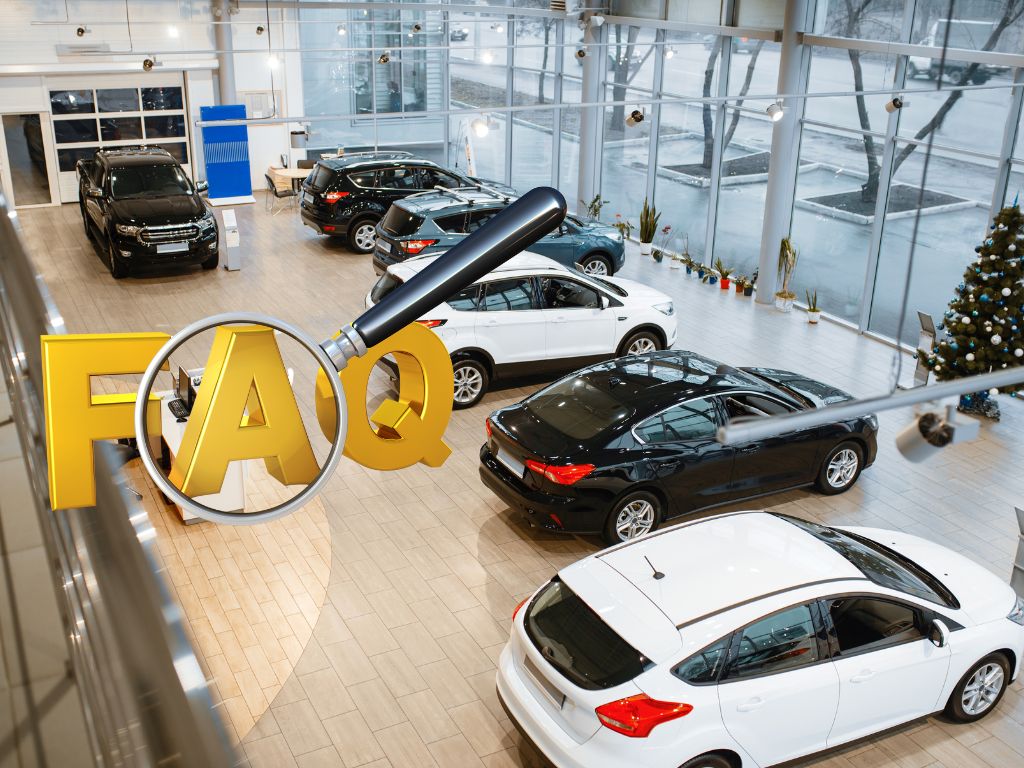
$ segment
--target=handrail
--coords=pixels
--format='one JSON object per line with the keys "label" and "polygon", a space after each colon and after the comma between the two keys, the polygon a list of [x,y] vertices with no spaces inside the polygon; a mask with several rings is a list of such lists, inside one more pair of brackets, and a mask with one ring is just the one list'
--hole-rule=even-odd
{"label": "handrail", "polygon": [[155,547],[155,533],[145,512],[128,496],[114,445],[99,443],[95,450],[96,503],[95,507],[52,511],[49,500],[45,444],[40,336],[67,332],[42,279],[29,260],[4,197],[0,193],[0,361],[46,551],[53,566],[51,573],[63,621],[71,664],[96,765],[137,767],[166,766],[226,768],[239,762],[221,722],[197,658],[185,634],[181,610],[170,596]]}

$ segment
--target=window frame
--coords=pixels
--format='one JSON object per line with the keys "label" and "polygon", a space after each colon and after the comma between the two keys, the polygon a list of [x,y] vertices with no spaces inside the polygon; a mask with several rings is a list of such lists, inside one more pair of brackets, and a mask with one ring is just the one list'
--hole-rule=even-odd
{"label": "window frame", "polygon": [[[729,651],[729,655],[718,676],[718,684],[738,683],[776,675],[784,674],[798,670],[832,662],[831,647],[828,641],[822,616],[820,598],[815,598],[808,600],[803,600],[774,610],[746,623],[734,631]],[[781,670],[743,676],[730,679],[728,673],[731,666],[738,657],[740,643],[744,630],[773,616],[806,605],[811,616],[818,656],[815,661]]]}
{"label": "window frame", "polygon": [[[737,390],[723,393],[716,395],[720,400],[720,405],[723,416],[728,424],[728,408],[726,401],[729,397],[750,395],[751,396],[759,397],[777,404],[786,410],[787,413],[797,413],[798,409],[774,396],[772,394],[752,390],[746,391],[742,391]],[[761,417],[751,417],[754,418],[763,418]],[[767,417],[771,417],[770,413]]]}
{"label": "window frame", "polygon": [[454,296],[445,300],[445,304],[454,311],[459,312],[475,312],[477,313],[485,311],[482,307],[482,304],[484,283],[477,283],[468,286],[457,293],[468,290],[471,288],[475,288],[476,295],[474,303],[476,305],[471,309],[460,309],[452,305],[451,301]]}
{"label": "window frame", "polygon": [[[572,275],[552,274],[536,275],[537,282],[537,302],[543,310],[555,311],[587,309],[604,309],[604,304],[603,300],[604,294],[599,290],[593,286],[577,279]],[[593,293],[597,296],[598,307],[593,307],[574,306],[570,307],[548,307],[543,305],[542,296],[542,280],[560,280],[564,282],[569,282]]]}
{"label": "window frame", "polygon": [[[670,670],[671,674],[686,685],[697,687],[711,686],[718,684],[723,672],[728,666],[732,659],[732,649],[734,631],[728,635],[724,635],[684,658],[672,666]],[[691,660],[724,641],[725,643],[724,658],[712,679],[705,682],[693,682],[681,676],[680,669]]]}
{"label": "window frame", "polygon": [[660,442],[650,442],[641,438],[637,431],[649,422],[662,417],[665,413],[686,403],[698,400],[708,400],[712,405],[717,415],[717,426],[721,428],[725,424],[723,404],[715,394],[707,394],[703,395],[696,395],[679,400],[650,416],[631,428],[630,432],[635,440],[642,445],[677,445],[692,442],[697,438]]}
{"label": "window frame", "polygon": [[[480,283],[481,290],[478,296],[478,308],[476,311],[485,313],[492,312],[517,312],[536,311],[540,309],[538,292],[539,286],[536,276],[532,275],[517,277],[501,277]],[[487,289],[491,284],[513,280],[523,280],[528,281],[532,284],[531,293],[531,307],[528,309],[499,309],[489,310],[486,306]]]}
{"label": "window frame", "polygon": [[[847,592],[832,594],[818,598],[819,612],[823,622],[831,659],[836,660],[846,659],[889,649],[928,639],[928,631],[932,621],[936,619],[943,621],[951,632],[963,629],[963,625],[927,607],[916,604],[892,595],[867,592]],[[921,637],[902,641],[873,646],[842,653],[840,649],[835,627],[829,608],[829,603],[834,600],[849,598],[872,599],[896,604],[911,609],[922,623],[918,628],[922,633]]]}

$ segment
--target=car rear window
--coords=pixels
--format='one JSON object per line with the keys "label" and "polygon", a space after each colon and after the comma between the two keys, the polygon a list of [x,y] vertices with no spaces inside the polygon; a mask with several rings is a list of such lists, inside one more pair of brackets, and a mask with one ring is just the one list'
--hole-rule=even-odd
{"label": "car rear window", "polygon": [[524,618],[527,635],[548,663],[574,684],[584,689],[593,690],[612,688],[634,679],[652,665],[649,660],[625,641],[592,609],[563,583],[557,579],[551,582],[534,598]]}
{"label": "car rear window", "polygon": [[634,412],[634,407],[613,394],[613,390],[598,385],[587,376],[574,375],[561,380],[531,397],[524,404],[533,416],[562,433],[578,440],[587,440],[625,422]]}
{"label": "car rear window", "polygon": [[318,163],[315,167],[314,171],[311,175],[310,184],[311,188],[318,190],[325,189],[334,178],[334,171],[326,166],[322,165]]}
{"label": "car rear window", "polygon": [[402,283],[401,279],[397,278],[389,272],[385,272],[373,287],[370,294],[371,301],[376,304],[389,294]]}
{"label": "car rear window", "polygon": [[367,170],[351,173],[348,176],[348,180],[355,186],[363,188],[373,188],[374,186],[376,172],[372,170]]}
{"label": "car rear window", "polygon": [[399,237],[411,235],[415,233],[423,222],[423,218],[412,214],[408,211],[396,205],[392,205],[382,221],[381,227],[388,234]]}

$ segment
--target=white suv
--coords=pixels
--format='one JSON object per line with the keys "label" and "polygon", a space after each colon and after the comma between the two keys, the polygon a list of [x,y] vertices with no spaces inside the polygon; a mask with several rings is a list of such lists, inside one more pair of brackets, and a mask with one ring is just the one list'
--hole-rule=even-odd
{"label": "white suv", "polygon": [[876,529],[833,528],[764,512],[742,512],[698,520],[595,554],[568,567],[515,610],[510,641],[501,654],[497,679],[498,695],[513,722],[557,768],[760,768],[808,755],[944,709],[956,721],[973,721],[989,713],[1018,673],[1024,648],[1024,604],[1006,583],[957,553],[914,536]]}
{"label": "white suv", "polygon": [[[494,379],[507,376],[563,372],[614,356],[647,352],[672,347],[676,338],[676,320],[672,300],[664,293],[628,279],[587,275],[541,256],[525,251],[422,317],[419,321],[435,330],[452,355],[455,380],[455,408],[465,408],[478,402]],[[370,307],[437,258],[436,254],[391,265],[366,297],[366,306]],[[385,361],[394,379],[396,368]]]}

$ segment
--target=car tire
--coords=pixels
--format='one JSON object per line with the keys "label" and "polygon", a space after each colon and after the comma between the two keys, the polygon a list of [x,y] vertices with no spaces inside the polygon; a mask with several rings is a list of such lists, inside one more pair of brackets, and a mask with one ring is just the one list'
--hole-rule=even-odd
{"label": "car tire", "polygon": [[455,409],[469,408],[477,404],[486,392],[489,384],[489,376],[486,366],[478,360],[471,358],[460,358],[453,361],[454,396],[453,405]]}
{"label": "car tire", "polygon": [[[605,542],[610,545],[616,545],[639,538],[656,530],[662,519],[662,503],[654,494],[647,491],[637,491],[624,496],[615,503],[606,520],[603,536]],[[628,529],[623,529],[628,524]]]}
{"label": "car tire", "polygon": [[602,254],[592,254],[585,257],[579,262],[585,274],[591,274],[597,276],[609,276],[613,274],[613,267],[610,259],[606,256]]}
{"label": "car tire", "polygon": [[862,449],[856,442],[846,441],[834,447],[826,456],[821,465],[815,484],[816,490],[825,495],[836,495],[844,492],[854,485],[863,467],[864,454]]}
{"label": "car tire", "polygon": [[974,722],[988,715],[1000,701],[1009,683],[1011,671],[1009,662],[1005,655],[997,652],[989,655],[978,661],[961,679],[953,690],[945,708],[945,713],[953,720],[963,723]]}
{"label": "car tire", "polygon": [[210,270],[214,269],[218,266],[219,262],[219,253],[215,254],[205,261],[201,262],[202,269],[206,270]]}
{"label": "car tire", "polygon": [[123,261],[116,253],[113,242],[108,240],[107,255],[108,267],[113,278],[116,279],[121,279],[128,276],[130,270],[128,264]]}
{"label": "car tire", "polygon": [[85,209],[84,205],[80,205],[80,210],[83,222],[83,226],[87,237],[91,241],[94,237],[86,209]]}
{"label": "car tire", "polygon": [[663,348],[662,342],[659,336],[655,332],[647,330],[641,330],[630,334],[621,344],[618,351],[618,356],[622,356],[634,354],[642,354],[659,350]]}
{"label": "car tire", "polygon": [[729,759],[722,755],[717,753],[707,753],[687,761],[679,768],[734,768],[733,764]]}
{"label": "car tire", "polygon": [[362,217],[353,222],[347,230],[347,242],[349,249],[361,254],[367,254],[373,251],[376,237],[375,230],[378,219],[371,217]]}

